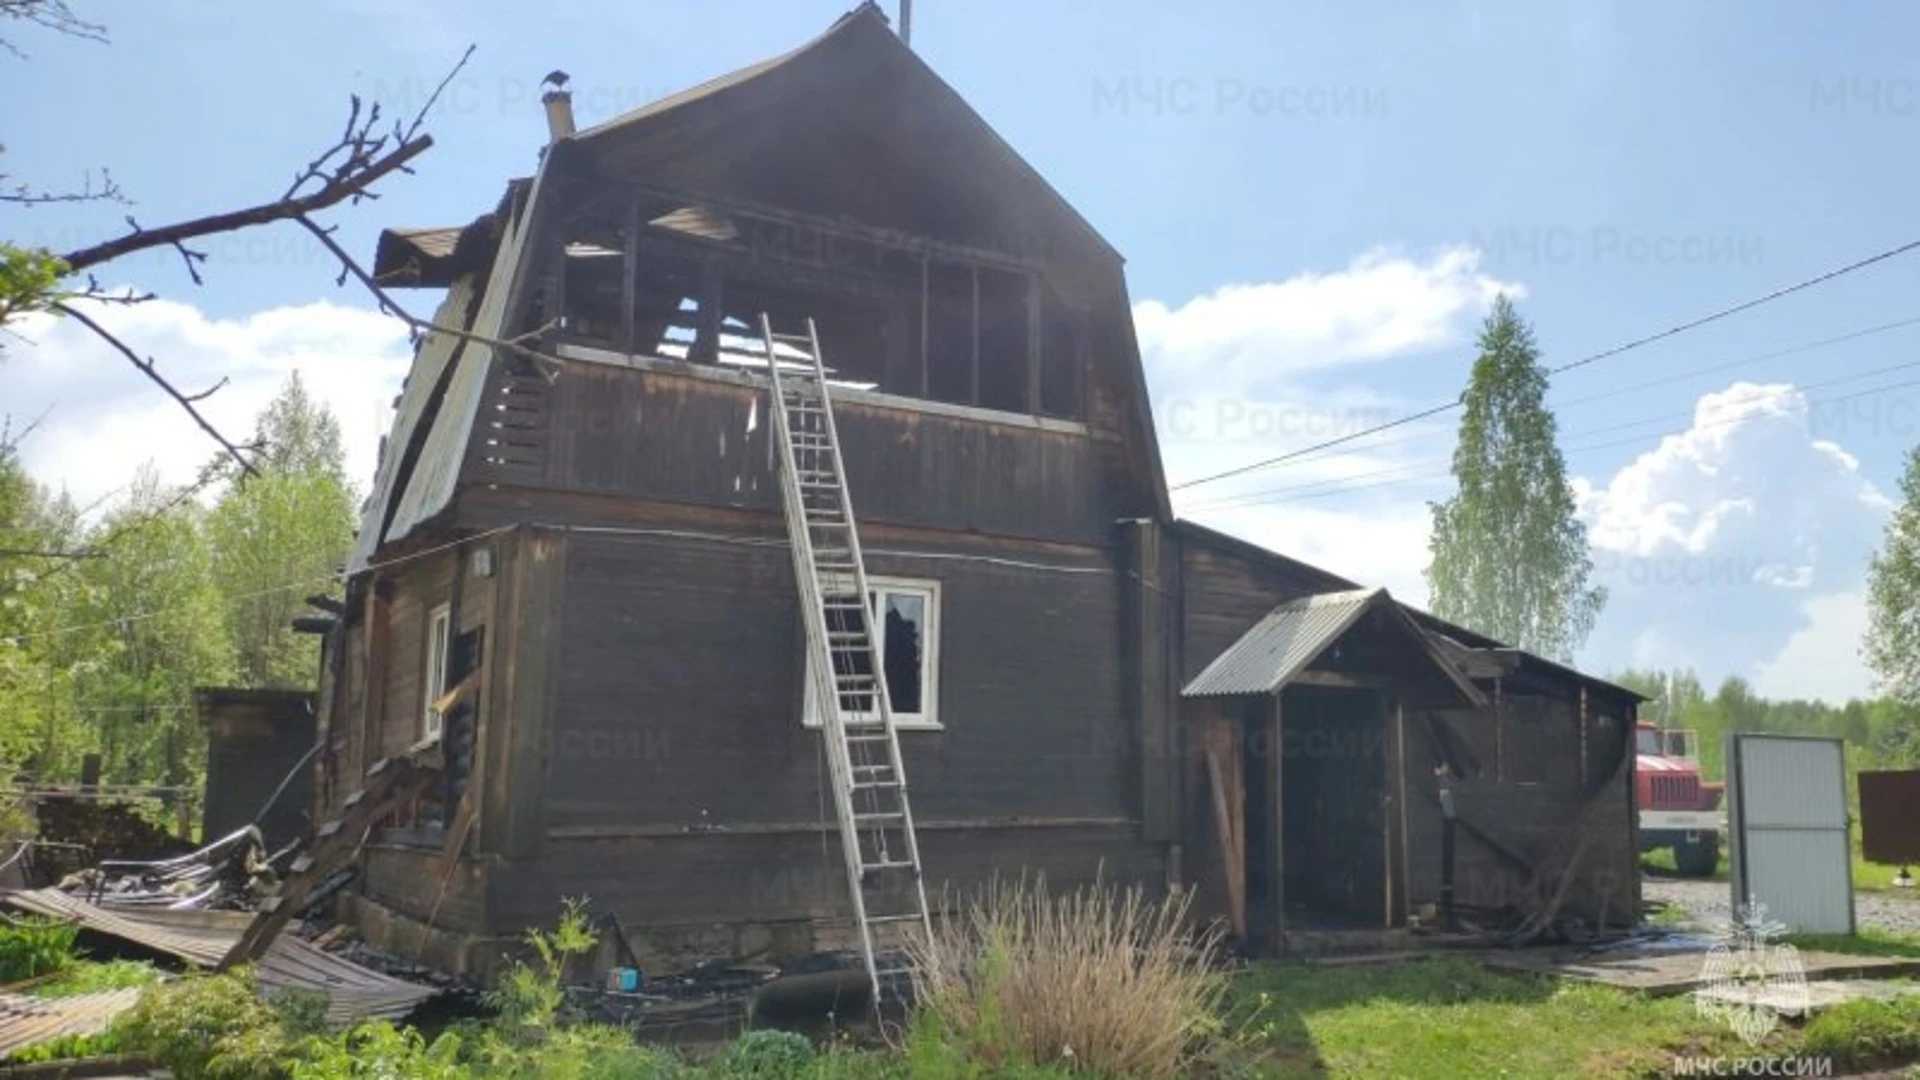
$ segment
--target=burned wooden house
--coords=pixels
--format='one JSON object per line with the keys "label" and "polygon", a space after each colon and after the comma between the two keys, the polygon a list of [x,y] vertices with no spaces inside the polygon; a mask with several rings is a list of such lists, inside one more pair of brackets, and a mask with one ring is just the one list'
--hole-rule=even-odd
{"label": "burned wooden house", "polygon": [[[695,954],[797,954],[834,943],[851,907],[843,797],[858,781],[835,741],[867,738],[820,693],[817,641],[863,632],[901,782],[912,780],[911,871],[931,897],[1008,873],[1186,889],[1255,943],[1314,926],[1402,927],[1439,893],[1443,872],[1432,766],[1450,761],[1462,827],[1454,872],[1463,904],[1517,905],[1565,880],[1564,905],[1599,920],[1632,917],[1631,694],[1412,613],[1384,595],[1171,517],[1119,255],[866,5],[796,51],[577,132],[562,90],[548,95],[553,140],[493,211],[462,227],[390,230],[381,236],[376,272],[391,285],[443,290],[435,333],[419,344],[357,540],[346,611],[327,639],[319,818],[338,808],[371,762],[421,744],[438,744],[444,781],[410,813],[373,833],[349,909],[373,939],[455,971],[487,966],[501,940],[553,919],[563,897],[588,896],[653,964]],[[808,476],[826,476],[857,514],[864,622],[819,617],[832,598],[804,569],[824,562],[805,499]],[[831,409],[778,390],[797,371],[770,333],[810,324]],[[831,442],[833,476],[799,452]],[[813,435],[795,416],[826,412],[833,426]],[[1338,749],[1283,754],[1287,737]]]}

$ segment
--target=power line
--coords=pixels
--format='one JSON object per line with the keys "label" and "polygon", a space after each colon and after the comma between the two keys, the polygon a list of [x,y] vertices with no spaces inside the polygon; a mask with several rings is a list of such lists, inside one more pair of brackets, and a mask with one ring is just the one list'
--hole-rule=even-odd
{"label": "power line", "polygon": [[[0,642],[21,646],[31,639],[58,636],[90,629],[108,628],[150,619],[186,608],[178,607],[143,612],[90,623],[77,624],[3,638]],[[368,565],[367,570],[383,569],[421,558],[512,529],[517,525],[504,525],[436,546]],[[229,601],[245,600],[310,587],[317,583],[333,583],[338,576],[330,574],[307,578],[276,586],[228,597]]]}
{"label": "power line", "polygon": [[[1920,240],[1914,240],[1765,294],[1546,370],[1548,375],[1564,373],[1677,335],[1746,311],[1920,248]],[[1465,394],[1457,398],[1396,420],[1266,459],[1173,485],[1168,490],[1176,491],[1261,469],[1302,457],[1310,453],[1398,427],[1460,407]]]}
{"label": "power line", "polygon": [[[1810,352],[1891,331],[1920,325],[1920,316],[1914,316],[1735,360],[1699,367],[1578,398],[1549,402],[1558,410],[1609,399],[1651,388],[1682,382],[1698,377]],[[1374,442],[1366,449],[1371,450],[1398,445],[1444,433],[1441,429],[1428,429]],[[1305,454],[1299,461],[1316,460],[1333,456],[1330,452]]]}
{"label": "power line", "polygon": [[[1442,479],[1452,475],[1450,470],[1433,471],[1365,484],[1347,484],[1348,481],[1405,472],[1423,466],[1429,468],[1438,463],[1431,461],[1342,478],[1335,482],[1344,485],[1285,498],[1250,498],[1240,501],[1230,498],[1187,508],[1192,511],[1236,509],[1257,505],[1272,505],[1309,499],[1335,496],[1423,481]],[[1920,378],[1828,398],[1810,399],[1810,404],[1827,405],[1919,386]],[[1634,436],[1568,448],[1576,452],[1592,451],[1641,442],[1646,436]],[[1808,386],[1829,385],[1899,369],[1920,366],[1920,361],[1916,361]],[[1711,429],[1737,423],[1748,418],[1748,413],[1737,412],[1730,417],[1694,425],[1692,430]],[[1631,427],[1643,427],[1670,417],[1661,417],[1581,433],[1588,436]],[[1326,486],[1330,481],[1310,483],[1254,494],[1271,495]]]}
{"label": "power line", "polygon": [[[1904,326],[1920,324],[1920,316],[1864,329],[1758,356],[1664,377],[1561,403],[1561,408],[1585,404],[1727,368],[1799,353]],[[1223,496],[1202,504],[1198,508],[1216,508],[1245,501],[1258,502],[1260,496],[1329,486],[1371,476],[1379,476],[1431,467],[1441,463],[1433,459],[1364,473]],[[1662,414],[1634,421],[1591,429],[1567,436],[1574,439],[1688,418],[1691,412]],[[1918,366],[1920,361],[1890,365],[1797,386],[1798,390],[1812,390]]]}

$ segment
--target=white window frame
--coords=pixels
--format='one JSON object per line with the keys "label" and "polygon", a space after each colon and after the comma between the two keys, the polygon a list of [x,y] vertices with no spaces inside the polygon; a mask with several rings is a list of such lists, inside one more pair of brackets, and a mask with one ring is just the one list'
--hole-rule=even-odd
{"label": "white window frame", "polygon": [[[912,714],[894,713],[894,723],[897,730],[941,730],[945,727],[939,720],[939,669],[941,626],[941,584],[937,580],[888,577],[869,575],[867,579],[870,591],[880,594],[894,592],[919,594],[924,600],[926,616],[921,655],[921,712]],[[803,726],[816,729],[821,726],[812,685],[812,655],[809,649],[804,667]],[[884,605],[876,604],[872,609],[879,633],[884,634]],[[875,721],[842,717],[848,727],[871,726]]]}
{"label": "white window frame", "polygon": [[434,704],[446,693],[447,668],[450,662],[452,643],[451,609],[449,603],[441,603],[431,609],[427,618],[424,657],[423,684],[425,690],[422,714],[421,734],[423,739],[440,736],[443,729],[443,719]]}

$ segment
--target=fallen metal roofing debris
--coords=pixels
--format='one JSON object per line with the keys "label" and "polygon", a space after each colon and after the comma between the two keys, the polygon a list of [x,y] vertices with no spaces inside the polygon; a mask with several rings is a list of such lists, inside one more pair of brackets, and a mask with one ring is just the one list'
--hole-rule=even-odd
{"label": "fallen metal roofing debris", "polygon": [[103,1031],[121,1014],[133,1006],[140,993],[139,988],[126,988],[65,998],[43,999],[11,994],[0,995],[0,1060],[11,1056],[15,1051],[59,1037],[92,1035]]}
{"label": "fallen metal roofing debris", "polygon": [[[240,912],[162,910],[108,911],[55,889],[0,894],[0,901],[22,911],[77,924],[90,931],[125,940],[201,968],[213,969],[228,954],[255,916]],[[441,990],[385,975],[326,952],[302,939],[285,935],[275,939],[253,968],[261,987],[278,990],[318,991],[327,997],[326,1019],[331,1026],[342,1027],[368,1019],[399,1019]]]}

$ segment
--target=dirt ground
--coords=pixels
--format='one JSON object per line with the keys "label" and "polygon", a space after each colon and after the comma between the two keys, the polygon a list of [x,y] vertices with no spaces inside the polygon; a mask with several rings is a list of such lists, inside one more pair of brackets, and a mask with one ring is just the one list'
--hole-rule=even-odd
{"label": "dirt ground", "polygon": [[[1648,876],[1644,880],[1644,898],[1649,901],[1659,901],[1682,908],[1688,912],[1690,921],[1709,926],[1725,923],[1730,917],[1730,886],[1725,882],[1686,880]],[[1861,930],[1870,928],[1920,935],[1920,897],[1909,893],[1857,892],[1855,897],[1856,919]]]}

